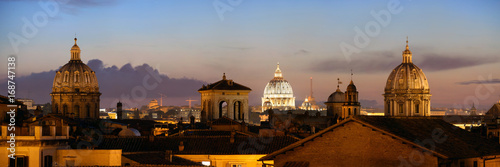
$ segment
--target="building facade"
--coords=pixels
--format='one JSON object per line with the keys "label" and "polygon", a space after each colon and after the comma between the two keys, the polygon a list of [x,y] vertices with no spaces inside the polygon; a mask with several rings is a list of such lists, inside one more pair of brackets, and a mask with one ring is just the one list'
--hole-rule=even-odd
{"label": "building facade", "polygon": [[76,43],[77,39],[75,38],[75,43],[71,49],[71,57],[70,61],[58,70],[54,79],[51,96],[52,112],[73,118],[99,118],[99,114],[100,94],[97,78],[93,70],[81,61],[80,56],[81,51],[79,47]]}
{"label": "building facade", "polygon": [[262,101],[262,111],[273,108],[271,109],[288,110],[295,109],[295,96],[294,98],[292,87],[288,81],[284,79],[278,63],[275,71],[274,78],[268,82],[264,90]]}
{"label": "building facade", "polygon": [[430,98],[431,96],[428,81],[425,75],[421,69],[412,63],[412,54],[409,48],[407,39],[406,44],[406,50],[402,52],[403,59],[402,63],[394,69],[389,76],[385,87],[384,102],[384,112],[386,116],[430,116]]}
{"label": "building facade", "polygon": [[201,122],[213,121],[224,116],[238,121],[242,121],[249,122],[248,99],[248,95],[251,89],[247,87],[237,83],[232,80],[227,80],[224,73],[222,80],[212,84],[206,85],[202,85],[204,86],[197,91],[201,94]]}

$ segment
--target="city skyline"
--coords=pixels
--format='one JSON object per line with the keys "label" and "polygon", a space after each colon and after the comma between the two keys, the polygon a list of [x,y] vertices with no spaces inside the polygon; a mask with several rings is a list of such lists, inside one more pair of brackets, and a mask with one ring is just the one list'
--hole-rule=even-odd
{"label": "city skyline", "polygon": [[[309,95],[309,77],[314,78],[314,95],[317,101],[324,101],[336,89],[338,77],[344,84],[340,87],[344,90],[351,78],[350,69],[354,72],[353,80],[359,91],[360,100],[376,100],[378,105],[382,105],[384,87],[391,70],[403,61],[401,55],[405,45],[405,38],[409,35],[409,46],[413,54],[414,63],[424,71],[429,81],[432,97],[432,107],[450,107],[458,105],[464,108],[471,108],[473,101],[479,109],[487,109],[500,99],[500,89],[498,47],[500,21],[496,18],[500,15],[499,2],[485,1],[472,3],[444,1],[440,2],[402,1],[391,14],[390,1],[362,2],[331,2],[317,1],[305,3],[246,1],[236,4],[219,1],[196,3],[155,1],[147,4],[136,1],[70,1],[58,7],[59,11],[48,15],[46,24],[36,24],[37,32],[29,38],[23,32],[24,25],[40,12],[45,12],[43,5],[32,1],[1,1],[0,6],[4,24],[0,28],[0,32],[5,35],[0,42],[0,55],[5,59],[12,54],[18,57],[18,78],[24,77],[28,80],[42,80],[38,76],[47,76],[70,59],[69,51],[75,33],[82,51],[82,60],[94,70],[117,72],[143,72],[129,79],[142,79],[146,68],[152,67],[178,86],[189,83],[189,88],[196,87],[188,94],[169,94],[177,89],[170,84],[163,90],[151,90],[144,101],[161,97],[153,92],[168,94],[165,102],[185,105],[188,98],[199,99],[199,94],[195,91],[204,84],[213,83],[221,79],[223,73],[235,81],[251,88],[250,105],[259,105],[266,83],[271,80],[278,61],[285,77],[291,83],[298,103]],[[113,83],[103,87],[102,82],[107,78],[98,78],[102,93],[102,107],[115,106],[121,92],[106,93],[106,89],[117,89]],[[35,103],[50,102],[49,93],[32,95],[38,90],[18,90],[17,96],[48,100]],[[369,42],[365,41],[366,46],[356,45],[359,30],[367,35]],[[28,41],[15,47],[10,34],[17,34]],[[351,54],[341,50],[353,45],[359,52]],[[368,33],[377,29],[364,29],[368,25],[379,25],[379,33]],[[3,84],[6,80],[6,73],[1,73],[0,80]],[[132,83],[127,88],[139,87],[141,83]],[[389,12],[390,19],[378,15]],[[52,82],[54,75],[44,78]],[[226,7],[222,14],[218,7]],[[6,68],[6,64],[1,64],[0,68]]]}

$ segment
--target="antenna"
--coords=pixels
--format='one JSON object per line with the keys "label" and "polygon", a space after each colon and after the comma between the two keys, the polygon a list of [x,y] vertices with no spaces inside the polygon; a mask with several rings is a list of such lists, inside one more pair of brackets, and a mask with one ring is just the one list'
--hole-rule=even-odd
{"label": "antenna", "polygon": [[310,96],[312,99],[313,95],[313,91],[312,84],[313,86],[312,81],[313,83],[312,79],[314,78],[310,77]]}
{"label": "antenna", "polygon": [[[164,94],[160,93],[159,92],[160,98],[160,106],[164,106],[162,104],[162,101]],[[166,96],[165,95],[165,97],[166,97]]]}

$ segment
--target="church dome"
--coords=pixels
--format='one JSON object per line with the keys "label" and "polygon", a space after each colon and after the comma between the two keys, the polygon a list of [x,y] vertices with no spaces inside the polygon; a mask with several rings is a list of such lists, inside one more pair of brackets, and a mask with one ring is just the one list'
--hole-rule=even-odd
{"label": "church dome", "polygon": [[406,50],[403,51],[403,62],[395,68],[392,71],[387,80],[385,91],[386,93],[390,93],[391,91],[402,90],[406,91],[409,90],[422,90],[422,93],[429,93],[429,86],[428,81],[425,75],[421,69],[412,63],[412,55],[407,42],[406,46]]}
{"label": "church dome", "polygon": [[284,79],[278,63],[277,68],[275,71],[274,78],[268,82],[264,90],[262,101],[263,106],[266,101],[269,101],[274,108],[278,107],[286,107],[282,109],[291,109],[295,107],[295,97],[293,96],[293,92],[291,84],[286,80]]}
{"label": "church dome", "polygon": [[276,70],[274,78],[266,85],[264,92],[264,96],[268,95],[272,95],[278,97],[289,97],[287,96],[293,97],[293,91],[291,86],[289,82],[283,78],[281,71],[279,68],[279,63]]}
{"label": "church dome", "polygon": [[345,95],[344,93],[340,91],[339,87],[337,87],[337,90],[328,97],[328,101],[326,102],[340,103],[344,103],[345,101]]}
{"label": "church dome", "polygon": [[76,43],[77,39],[75,37],[75,43],[71,50],[71,57],[70,61],[59,69],[56,73],[53,84],[53,92],[89,92],[87,93],[95,92],[99,92],[98,82],[94,71],[80,60],[80,49]]}

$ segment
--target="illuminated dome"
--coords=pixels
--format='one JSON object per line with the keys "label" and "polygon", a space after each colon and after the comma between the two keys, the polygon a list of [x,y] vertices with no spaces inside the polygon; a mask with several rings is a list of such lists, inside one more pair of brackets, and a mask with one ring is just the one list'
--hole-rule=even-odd
{"label": "illuminated dome", "polygon": [[99,92],[99,88],[97,78],[94,71],[80,60],[80,49],[76,43],[77,39],[75,37],[75,43],[71,50],[71,57],[70,61],[59,69],[56,73],[53,84],[53,92]]}
{"label": "illuminated dome", "polygon": [[293,95],[293,91],[291,86],[289,82],[284,79],[278,63],[277,68],[275,71],[274,77],[266,86],[263,94],[262,101],[263,111],[267,109],[268,109],[268,103],[266,106],[265,102],[269,102],[271,103],[271,107],[275,109],[286,110],[295,109],[295,98]]}
{"label": "illuminated dome", "polygon": [[76,43],[77,39],[75,38],[75,43],[71,49],[71,57],[70,61],[60,68],[56,73],[53,83],[51,97],[52,95],[52,111],[69,117],[80,118],[99,118],[99,98],[100,94],[97,78],[95,72],[89,67],[81,61],[80,56],[81,51],[79,47]]}
{"label": "illuminated dome", "polygon": [[407,40],[406,47],[402,54],[403,58],[402,63],[395,68],[388,77],[384,91],[385,103],[386,115],[397,116],[430,116],[430,90],[427,78],[421,69],[412,63],[412,54],[409,48]]}

